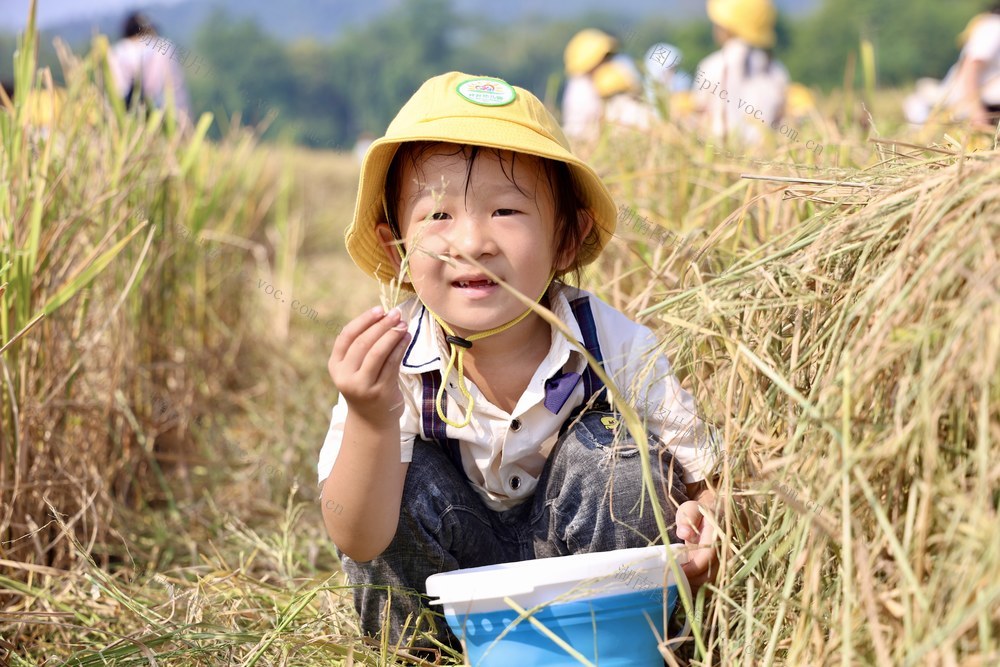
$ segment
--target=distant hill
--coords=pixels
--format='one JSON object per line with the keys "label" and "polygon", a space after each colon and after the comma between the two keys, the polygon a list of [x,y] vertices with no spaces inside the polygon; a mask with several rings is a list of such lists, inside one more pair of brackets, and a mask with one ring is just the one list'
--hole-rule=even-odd
{"label": "distant hill", "polygon": [[[214,10],[219,9],[236,19],[250,18],[275,37],[286,40],[308,37],[328,42],[353,25],[362,24],[399,6],[401,0],[366,0],[359,2],[348,0],[229,0],[169,0],[165,2],[118,0],[90,0],[86,4],[75,0],[46,0],[39,15],[40,26],[50,35],[57,34],[70,43],[86,42],[95,32],[117,35],[127,7],[141,7],[151,15],[163,34],[182,44],[190,44],[197,29]],[[704,0],[576,0],[571,3],[555,3],[538,0],[508,0],[503,3],[484,3],[479,0],[454,0],[454,6],[459,13],[470,16],[483,16],[498,22],[512,21],[534,16],[550,19],[571,18],[590,13],[621,16],[624,23],[653,15],[676,17],[680,23],[704,15]],[[775,0],[782,10],[794,14],[806,12],[819,5],[821,0]],[[0,14],[0,30],[15,31],[22,23],[27,10],[5,11]]]}

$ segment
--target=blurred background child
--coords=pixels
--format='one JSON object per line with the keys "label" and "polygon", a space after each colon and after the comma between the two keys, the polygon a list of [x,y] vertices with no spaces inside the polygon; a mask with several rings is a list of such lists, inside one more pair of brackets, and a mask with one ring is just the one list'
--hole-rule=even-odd
{"label": "blurred background child", "polygon": [[643,90],[642,81],[634,64],[628,56],[618,55],[598,67],[593,76],[595,87],[603,102],[603,120],[606,125],[642,131],[648,130],[659,120],[655,108],[642,98]]}
{"label": "blurred background child", "polygon": [[771,50],[775,43],[776,10],[770,0],[708,0],[707,11],[713,26],[714,38],[721,48],[708,56],[698,65],[692,88],[696,109],[702,117],[702,125],[716,138],[733,138],[750,143],[758,141],[781,121],[785,106],[789,76],[785,67],[774,58]]}
{"label": "blurred background child", "polygon": [[568,78],[562,98],[562,129],[571,142],[585,146],[594,143],[598,137],[603,113],[603,102],[594,84],[593,77],[594,71],[603,63],[611,59],[617,53],[619,46],[617,38],[597,29],[586,29],[577,33],[568,43],[564,52],[565,71]]}
{"label": "blurred background child", "polygon": [[962,48],[958,61],[949,70],[942,82],[929,78],[922,78],[917,81],[916,90],[904,101],[904,112],[908,121],[917,124],[927,122],[936,107],[948,110],[955,118],[967,121],[974,125],[984,127],[995,125],[1000,115],[1000,2],[995,2],[990,11],[974,16],[958,38],[958,44]]}
{"label": "blurred background child", "polygon": [[122,38],[114,44],[109,55],[110,68],[117,93],[131,109],[145,102],[157,108],[163,108],[172,100],[180,125],[188,125],[190,121],[189,101],[182,67],[179,62],[168,55],[175,47],[168,41],[159,36],[154,25],[144,13],[134,12],[126,17],[122,30]]}

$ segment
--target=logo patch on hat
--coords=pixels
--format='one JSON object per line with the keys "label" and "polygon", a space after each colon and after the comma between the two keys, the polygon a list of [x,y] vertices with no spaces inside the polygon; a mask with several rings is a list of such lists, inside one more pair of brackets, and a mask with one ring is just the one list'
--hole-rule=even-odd
{"label": "logo patch on hat", "polygon": [[501,79],[483,77],[464,81],[456,89],[458,94],[469,101],[482,106],[502,106],[512,103],[516,98],[516,92],[513,87]]}

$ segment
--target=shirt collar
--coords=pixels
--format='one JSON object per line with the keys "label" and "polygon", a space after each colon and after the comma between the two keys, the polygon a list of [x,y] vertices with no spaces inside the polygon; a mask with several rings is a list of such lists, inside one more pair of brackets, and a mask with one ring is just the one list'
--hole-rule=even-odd
{"label": "shirt collar", "polygon": [[[400,372],[406,374],[420,374],[430,371],[441,371],[450,355],[449,347],[445,340],[445,334],[424,305],[418,302],[417,297],[413,297],[399,307],[404,313],[414,309],[407,326],[412,339],[403,357]],[[550,309],[557,318],[563,322],[575,340],[584,345],[582,332],[570,306],[567,290],[574,289],[553,281],[549,291]],[[559,363],[556,371],[567,363],[571,352],[579,352],[568,343],[560,331],[552,328],[551,350],[548,359]]]}

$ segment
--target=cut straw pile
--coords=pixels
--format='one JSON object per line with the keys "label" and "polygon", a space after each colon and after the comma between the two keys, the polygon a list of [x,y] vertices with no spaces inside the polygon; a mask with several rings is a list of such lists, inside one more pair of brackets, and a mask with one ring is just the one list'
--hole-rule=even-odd
{"label": "cut straw pile", "polygon": [[[696,616],[715,625],[701,628],[723,664],[935,664],[988,664],[1000,658],[1000,542],[997,538],[1000,458],[1000,154],[994,152],[959,158],[938,158],[857,173],[850,180],[870,184],[849,195],[869,202],[846,215],[837,204],[800,223],[769,231],[773,240],[751,250],[714,248],[685,277],[692,288],[661,279],[639,291],[640,314],[658,316],[672,361],[724,432],[728,447],[720,486],[733,499],[723,520],[725,572],[717,596]],[[723,247],[750,212],[739,210],[713,231]],[[653,251],[652,272],[670,277],[675,258]],[[812,188],[810,197],[840,203],[832,188]],[[726,262],[735,258],[715,279],[704,267]]]}

